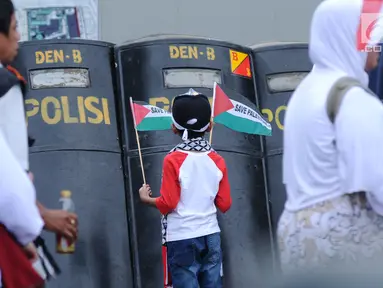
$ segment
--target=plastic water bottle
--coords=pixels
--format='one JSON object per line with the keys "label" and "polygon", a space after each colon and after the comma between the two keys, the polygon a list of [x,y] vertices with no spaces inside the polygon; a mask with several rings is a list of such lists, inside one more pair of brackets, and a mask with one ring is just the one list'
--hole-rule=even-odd
{"label": "plastic water bottle", "polygon": [[[64,236],[57,234],[56,235],[56,247],[57,253],[64,254],[69,254],[74,253],[75,249],[75,242],[71,243]],[[68,190],[64,190],[62,191],[61,192],[61,197],[59,201],[60,202],[62,203],[62,210],[63,210],[74,213],[75,212],[75,208],[74,203],[71,197],[72,193]]]}

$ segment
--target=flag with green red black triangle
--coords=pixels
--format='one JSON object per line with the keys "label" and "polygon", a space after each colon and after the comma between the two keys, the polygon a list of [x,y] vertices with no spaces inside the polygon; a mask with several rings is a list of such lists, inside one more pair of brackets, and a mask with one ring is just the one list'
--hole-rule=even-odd
{"label": "flag with green red black triangle", "polygon": [[158,107],[146,103],[141,101],[131,101],[131,107],[133,114],[134,125],[138,131],[147,131],[166,130],[171,129],[172,121],[172,115],[167,111]]}
{"label": "flag with green red black triangle", "polygon": [[217,123],[222,124],[231,129],[240,132],[251,134],[255,134],[267,136],[272,136],[272,128],[270,123],[268,123],[258,111],[244,104],[229,98],[223,89],[216,83],[214,84],[212,117],[214,122]]}

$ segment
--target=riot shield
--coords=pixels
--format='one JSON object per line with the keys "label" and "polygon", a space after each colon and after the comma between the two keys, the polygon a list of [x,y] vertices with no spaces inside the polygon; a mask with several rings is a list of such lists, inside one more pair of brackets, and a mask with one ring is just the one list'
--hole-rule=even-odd
{"label": "riot shield", "polygon": [[[126,118],[124,130],[126,155],[124,159],[129,172],[130,190],[128,191],[130,198],[129,217],[132,223],[136,245],[133,257],[139,265],[135,273],[142,288],[163,287],[163,272],[161,248],[161,228],[159,212],[140,203],[137,191],[143,183],[129,101],[129,97],[166,109],[170,109],[173,97],[192,88],[212,98],[213,82],[219,83],[231,95],[243,95],[238,100],[254,103],[256,97],[253,80],[253,73],[251,61],[251,49],[221,41],[189,36],[169,35],[160,35],[136,40],[116,48],[116,53],[122,101],[122,113]],[[224,287],[255,287],[270,270],[262,259],[265,254],[270,255],[269,225],[266,196],[264,190],[263,170],[259,136],[249,135],[232,131],[222,126],[215,125],[212,146],[226,159],[232,191],[233,203],[231,210],[225,215],[219,214],[219,223],[222,231]],[[143,163],[147,182],[151,185],[154,196],[158,196],[161,182],[161,170],[163,158],[181,139],[170,131],[138,132],[143,156]]]}
{"label": "riot shield", "polygon": [[[369,73],[369,87],[382,101],[383,97],[383,57],[380,57],[378,66],[374,70]],[[383,44],[380,44],[380,48],[381,46],[382,48]]]}
{"label": "riot shield", "polygon": [[290,96],[300,82],[308,73],[311,70],[312,66],[308,56],[308,45],[303,43],[282,43],[269,43],[253,46],[253,58],[255,70],[255,77],[256,87],[259,97],[262,111],[272,125],[273,131],[272,137],[265,137],[265,142],[267,186],[271,205],[271,211],[273,227],[275,232],[280,215],[283,210],[286,197],[285,189],[282,182],[283,124],[284,116]]}
{"label": "riot shield", "polygon": [[[42,41],[21,43],[18,60],[13,65],[19,69],[28,81],[27,96],[25,101],[29,132],[36,140],[30,151],[31,170],[34,174],[38,200],[48,208],[57,209],[63,208],[59,201],[61,190],[69,190],[79,219],[79,238],[75,245],[75,252],[71,254],[53,254],[63,273],[57,279],[49,282],[49,287],[132,287],[131,269],[125,199],[124,179],[121,161],[121,151],[118,136],[118,126],[115,108],[113,45],[108,43],[82,40]],[[54,233],[46,233],[44,237],[51,252],[56,252],[56,241]]]}

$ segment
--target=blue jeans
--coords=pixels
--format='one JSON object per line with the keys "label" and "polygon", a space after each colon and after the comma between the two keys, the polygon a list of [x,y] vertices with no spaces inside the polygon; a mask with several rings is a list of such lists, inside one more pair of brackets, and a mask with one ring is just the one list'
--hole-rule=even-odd
{"label": "blue jeans", "polygon": [[209,235],[190,239],[168,242],[167,243],[167,252],[168,262],[171,274],[173,288],[221,288],[222,286],[220,272],[222,260],[221,244],[220,233],[217,233]]}

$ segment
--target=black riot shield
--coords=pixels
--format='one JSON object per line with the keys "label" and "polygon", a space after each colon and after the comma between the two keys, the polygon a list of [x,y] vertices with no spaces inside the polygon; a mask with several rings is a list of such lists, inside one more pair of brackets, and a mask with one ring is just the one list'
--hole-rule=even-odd
{"label": "black riot shield", "polygon": [[[19,69],[28,82],[26,105],[29,133],[36,141],[30,152],[31,170],[34,174],[38,200],[42,202],[47,208],[60,209],[61,191],[69,189],[79,221],[79,238],[75,245],[75,252],[71,254],[53,254],[63,273],[57,279],[49,282],[49,287],[116,287],[132,287],[131,269],[125,199],[124,179],[121,162],[121,151],[118,138],[118,126],[115,110],[113,45],[108,43],[81,40],[49,41],[23,42],[14,66]],[[56,252],[56,239],[54,233],[45,233],[44,237],[51,251]]]}
{"label": "black riot shield", "polygon": [[253,51],[253,58],[255,70],[255,76],[256,88],[259,96],[261,111],[272,125],[273,132],[272,137],[265,137],[266,169],[268,191],[271,204],[271,209],[273,228],[275,230],[286,199],[286,195],[282,180],[283,126],[285,113],[288,101],[292,93],[300,82],[307,74],[311,70],[312,66],[308,56],[308,45],[303,43],[282,43],[263,44],[252,47]]}
{"label": "black riot shield", "polygon": [[[131,216],[135,240],[137,244],[134,259],[139,265],[135,275],[143,288],[163,287],[163,271],[161,249],[161,228],[159,212],[140,203],[137,190],[143,185],[135,135],[129,104],[129,97],[166,109],[170,109],[173,97],[192,88],[212,98],[213,82],[220,83],[230,97],[240,97],[235,100],[254,103],[256,97],[252,77],[251,50],[234,44],[197,37],[173,35],[161,35],[140,39],[120,46],[115,49],[120,81],[123,112],[127,119],[125,124],[126,164],[129,168]],[[217,124],[214,129],[213,146],[225,159],[228,167],[233,203],[231,210],[225,215],[219,214],[219,221],[222,232],[224,287],[252,287],[262,281],[263,275],[271,274],[262,260],[263,255],[270,253],[269,225],[260,148],[260,137],[232,131]],[[158,196],[161,182],[161,170],[163,158],[181,139],[170,131],[139,132],[139,136],[147,182],[151,185],[154,196]],[[263,242],[266,237],[267,245]]]}
{"label": "black riot shield", "polygon": [[[379,99],[383,100],[383,57],[380,57],[378,66],[374,70],[369,73],[369,87],[379,98]],[[382,49],[383,44],[381,42],[380,46],[380,49]]]}

